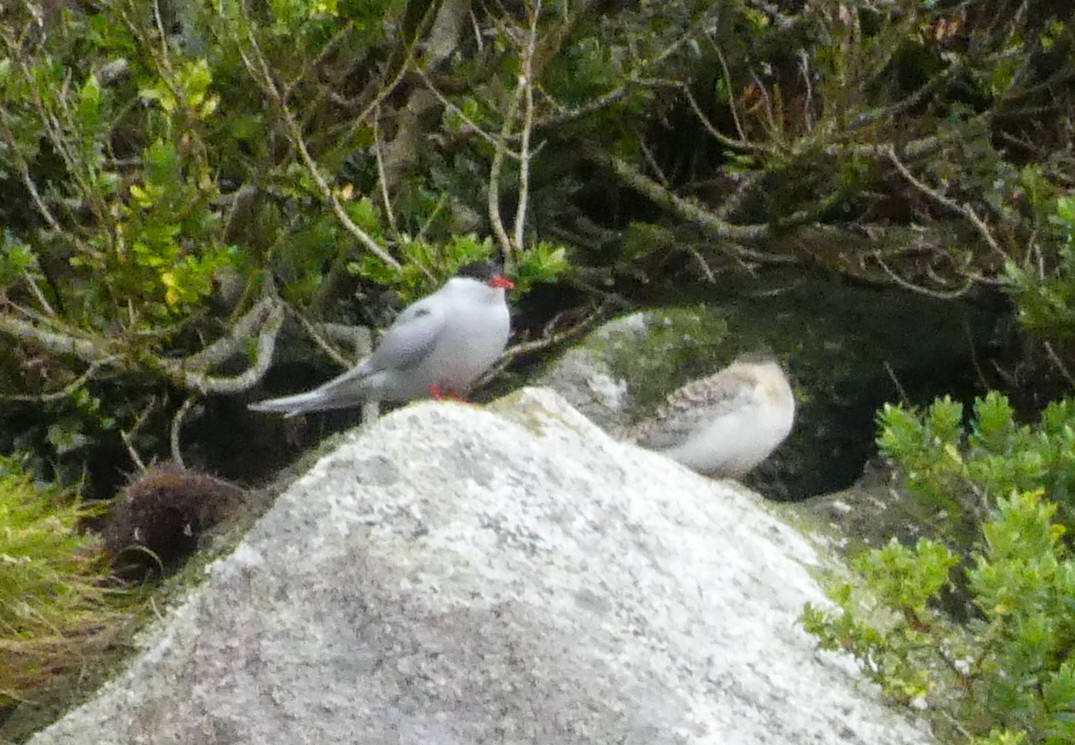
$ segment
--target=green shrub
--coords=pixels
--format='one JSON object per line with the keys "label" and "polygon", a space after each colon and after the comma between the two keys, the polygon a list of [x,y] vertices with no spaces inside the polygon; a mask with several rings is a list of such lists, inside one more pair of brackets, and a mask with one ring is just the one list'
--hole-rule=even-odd
{"label": "green shrub", "polygon": [[[969,427],[962,426],[962,406],[945,398],[922,413],[888,405],[881,415],[881,447],[906,473],[908,485],[926,509],[936,515],[935,536],[909,548],[894,541],[883,548],[867,551],[852,563],[859,580],[833,589],[834,611],[807,606],[803,623],[828,649],[846,649],[859,659],[865,672],[896,700],[923,705],[945,740],[997,745],[1020,742],[1053,745],[1075,742],[1075,565],[1069,541],[1073,515],[1070,488],[1075,471],[1075,406],[1070,399],[1052,404],[1035,427],[1016,425],[1008,400],[997,392],[977,401]],[[943,608],[952,596],[969,599],[969,619],[960,624]]]}
{"label": "green shrub", "polygon": [[[564,247],[537,239],[530,212],[521,212],[510,248],[489,236],[490,147],[464,139],[440,156],[441,132],[434,118],[400,126],[395,117],[427,83],[402,73],[421,64],[414,49],[433,17],[400,0],[164,3],[106,0],[100,3],[6,4],[0,11],[0,211],[0,332],[7,345],[0,355],[0,397],[22,401],[0,411],[0,453],[28,449],[61,474],[79,474],[90,449],[111,444],[122,431],[147,459],[163,449],[170,420],[187,396],[243,393],[270,368],[271,339],[287,315],[303,317],[311,331],[322,321],[383,322],[392,299],[407,301],[431,290],[469,260],[499,254],[508,260],[519,291],[555,279],[569,267]],[[519,189],[519,168],[510,157],[499,180],[505,220]],[[480,80],[518,77],[503,65],[479,65],[467,73]],[[500,115],[485,102],[472,120],[501,132]],[[517,59],[521,46],[513,42],[497,52],[505,59]],[[535,173],[532,198],[543,191]],[[503,104],[501,85],[489,97]]]}
{"label": "green shrub", "polygon": [[1041,337],[1059,339],[1069,343],[1075,338],[1075,197],[1056,194],[1058,188],[1029,166],[1022,171],[1020,180],[1036,217],[1035,224],[1041,236],[1023,261],[1008,259],[1005,263],[1005,273],[1009,291],[1017,304],[1021,324]]}
{"label": "green shrub", "polygon": [[55,488],[36,486],[15,459],[0,457],[0,706],[26,698],[35,687],[48,683],[58,672],[81,665],[108,636],[108,627],[123,613],[116,603],[122,596],[109,586],[110,571],[98,539],[83,531],[80,525],[90,512]]}
{"label": "green shrub", "polygon": [[977,536],[978,526],[994,509],[999,497],[1043,488],[1051,501],[1057,505],[1059,521],[1070,530],[1075,529],[1075,505],[1072,490],[1075,485],[1075,400],[1065,399],[1053,403],[1044,410],[1036,427],[1015,424],[1013,410],[1005,395],[993,392],[976,401],[969,429],[964,431],[962,405],[947,398],[936,401],[921,416],[900,406],[886,405],[881,415],[880,450],[894,458],[908,478],[908,484],[926,508],[936,509],[941,532],[964,547]]}

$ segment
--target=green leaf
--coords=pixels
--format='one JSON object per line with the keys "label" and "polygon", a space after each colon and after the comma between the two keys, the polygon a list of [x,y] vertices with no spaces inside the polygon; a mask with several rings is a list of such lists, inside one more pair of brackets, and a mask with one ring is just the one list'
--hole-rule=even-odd
{"label": "green leaf", "polygon": [[894,539],[882,548],[869,551],[854,562],[856,567],[862,573],[878,596],[879,600],[894,609],[909,610],[917,613],[925,610],[926,604],[949,580],[950,571],[958,562],[958,557],[943,545],[927,539],[920,539],[913,549],[904,546]]}
{"label": "green leaf", "polygon": [[78,120],[96,128],[99,118],[102,99],[100,84],[96,76],[91,74],[86,80],[79,90],[77,108]]}
{"label": "green leaf", "polygon": [[993,454],[1007,454],[1010,450],[1010,437],[1013,431],[1014,411],[1004,395],[995,391],[990,391],[985,398],[977,399],[975,403],[975,422],[972,428],[971,445],[982,448]]}

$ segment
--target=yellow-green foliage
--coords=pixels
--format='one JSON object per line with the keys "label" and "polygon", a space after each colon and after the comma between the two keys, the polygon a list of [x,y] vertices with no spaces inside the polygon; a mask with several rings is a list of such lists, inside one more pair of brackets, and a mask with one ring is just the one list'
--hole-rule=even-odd
{"label": "yellow-green foliage", "polygon": [[25,698],[32,689],[49,681],[47,677],[77,664],[100,642],[106,623],[114,621],[116,612],[109,606],[108,569],[97,539],[82,531],[79,524],[89,511],[56,489],[36,486],[13,458],[0,458],[0,705]]}
{"label": "yellow-green foliage", "polygon": [[[865,672],[897,700],[921,703],[936,722],[938,740],[981,745],[1068,745],[1075,742],[1075,561],[1070,537],[1075,520],[1075,399],[1063,399],[1047,407],[1036,425],[1018,424],[1007,398],[994,392],[976,401],[970,425],[965,425],[961,405],[948,399],[938,400],[924,412],[888,405],[881,414],[880,448],[901,467],[915,496],[936,515],[936,540],[921,539],[914,548],[895,543],[865,553],[853,562],[862,587],[844,584],[830,593],[839,611],[808,606],[802,621],[826,648],[847,650],[859,658]],[[966,600],[963,613],[953,616],[943,594]]]}

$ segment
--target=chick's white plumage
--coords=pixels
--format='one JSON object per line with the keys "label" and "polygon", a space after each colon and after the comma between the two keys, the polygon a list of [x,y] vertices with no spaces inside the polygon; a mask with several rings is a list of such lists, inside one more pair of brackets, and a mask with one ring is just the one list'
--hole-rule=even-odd
{"label": "chick's white plumage", "polygon": [[494,363],[506,347],[510,331],[510,320],[504,290],[513,286],[492,262],[481,262],[453,277],[439,290],[405,308],[385,333],[375,351],[351,370],[309,392],[251,404],[250,408],[257,411],[285,413],[288,417],[307,412],[344,408],[357,405],[368,399],[378,401],[408,401],[440,392],[462,394]]}
{"label": "chick's white plumage", "polygon": [[639,443],[648,448],[660,451],[693,470],[714,476],[741,477],[765,460],[792,430],[795,413],[794,394],[784,372],[775,361],[761,362],[736,362],[714,374],[691,382],[671,394],[663,408],[638,433]]}

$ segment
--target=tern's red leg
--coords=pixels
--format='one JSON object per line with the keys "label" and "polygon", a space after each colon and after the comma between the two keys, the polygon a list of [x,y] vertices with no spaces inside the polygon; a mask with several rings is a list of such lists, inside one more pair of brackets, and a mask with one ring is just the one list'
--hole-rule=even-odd
{"label": "tern's red leg", "polygon": [[465,398],[454,390],[444,388],[438,384],[435,383],[430,386],[430,394],[437,401],[446,399],[466,402]]}

